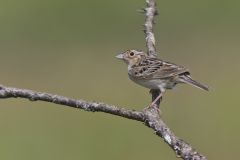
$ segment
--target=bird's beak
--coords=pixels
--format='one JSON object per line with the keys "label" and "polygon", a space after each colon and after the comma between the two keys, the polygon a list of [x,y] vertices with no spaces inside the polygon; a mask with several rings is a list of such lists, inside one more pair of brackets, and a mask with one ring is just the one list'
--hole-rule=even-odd
{"label": "bird's beak", "polygon": [[123,54],[121,53],[117,55],[116,58],[121,59],[123,59]]}

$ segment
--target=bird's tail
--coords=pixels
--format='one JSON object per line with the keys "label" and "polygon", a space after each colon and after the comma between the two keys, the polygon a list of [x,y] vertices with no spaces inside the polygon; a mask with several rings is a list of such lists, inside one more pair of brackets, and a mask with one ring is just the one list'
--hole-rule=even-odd
{"label": "bird's tail", "polygon": [[204,90],[209,91],[209,87],[194,80],[189,76],[187,75],[183,75],[179,77],[180,82],[186,83],[198,88]]}

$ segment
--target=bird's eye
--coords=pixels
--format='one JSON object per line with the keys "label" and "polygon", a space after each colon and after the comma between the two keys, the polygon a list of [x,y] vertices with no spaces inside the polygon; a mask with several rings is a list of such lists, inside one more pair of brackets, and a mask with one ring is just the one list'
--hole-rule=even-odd
{"label": "bird's eye", "polygon": [[130,56],[134,56],[134,53],[132,52],[131,51]]}

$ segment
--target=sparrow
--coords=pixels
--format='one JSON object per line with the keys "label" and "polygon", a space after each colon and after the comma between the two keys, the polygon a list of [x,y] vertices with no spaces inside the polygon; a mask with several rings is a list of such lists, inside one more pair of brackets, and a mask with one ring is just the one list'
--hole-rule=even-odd
{"label": "sparrow", "polygon": [[133,50],[128,50],[124,52],[117,55],[116,58],[123,60],[128,66],[128,75],[131,80],[136,83],[144,87],[151,89],[156,89],[160,90],[160,93],[158,97],[153,101],[149,107],[153,106],[163,95],[165,93],[166,89],[172,89],[177,85],[175,84],[184,83],[196,87],[203,90],[207,91],[209,90],[208,86],[207,86],[196,81],[191,78],[190,73],[188,69],[184,67],[170,62],[164,61],[158,58],[148,56],[147,54],[141,51],[136,50],[132,49]]}

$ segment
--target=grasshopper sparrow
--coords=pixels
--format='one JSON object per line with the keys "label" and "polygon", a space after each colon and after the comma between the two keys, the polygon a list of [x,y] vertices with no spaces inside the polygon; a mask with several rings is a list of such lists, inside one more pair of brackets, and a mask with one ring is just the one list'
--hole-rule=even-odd
{"label": "grasshopper sparrow", "polygon": [[127,51],[116,56],[116,58],[121,59],[128,65],[128,75],[131,80],[140,85],[150,89],[159,89],[161,93],[160,94],[152,103],[150,106],[153,106],[162,96],[166,89],[172,89],[176,84],[181,83],[185,83],[201,89],[204,90],[208,91],[208,87],[194,80],[190,77],[190,72],[184,67],[168,62],[161,60],[157,58],[150,57],[145,53],[141,51],[133,50],[127,50]]}

